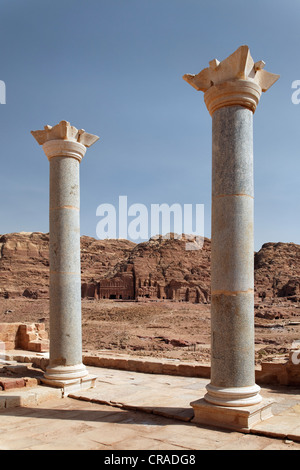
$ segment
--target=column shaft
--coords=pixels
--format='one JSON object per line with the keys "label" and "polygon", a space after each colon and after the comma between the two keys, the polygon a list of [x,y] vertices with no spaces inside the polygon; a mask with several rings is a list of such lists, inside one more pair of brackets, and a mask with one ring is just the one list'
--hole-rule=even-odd
{"label": "column shaft", "polygon": [[218,387],[246,387],[255,385],[254,368],[254,258],[253,223],[253,112],[237,105],[218,109],[213,115],[212,184],[212,217],[211,292],[212,296],[211,315],[212,336],[211,385]]}
{"label": "column shaft", "polygon": [[51,158],[50,163],[50,212],[49,216],[50,230],[50,247],[49,251],[50,259],[50,367],[61,366],[73,366],[82,362],[81,317],[81,282],[80,259],[80,233],[79,206],[80,202],[79,189],[79,161],[74,158],[60,156]]}

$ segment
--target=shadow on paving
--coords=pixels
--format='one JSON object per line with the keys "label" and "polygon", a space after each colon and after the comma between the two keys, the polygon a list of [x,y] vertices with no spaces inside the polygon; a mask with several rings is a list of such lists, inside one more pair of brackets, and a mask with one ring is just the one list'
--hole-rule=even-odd
{"label": "shadow on paving", "polygon": [[[178,425],[180,428],[183,424],[194,429],[195,425],[189,422],[184,423],[179,420],[171,420],[168,417],[158,413],[152,413],[152,408],[147,412],[136,410],[120,408],[111,409],[111,406],[107,405],[107,411],[100,410],[76,409],[70,409],[18,407],[9,409],[0,410],[0,416],[6,416],[23,418],[46,419],[61,421],[76,421],[87,422],[110,423],[115,423],[127,425],[130,423],[139,425],[158,426],[164,427],[172,422],[172,425]],[[203,429],[212,430],[218,433],[229,434],[234,431],[223,429],[217,429],[213,426],[201,425],[196,426]],[[169,412],[171,416],[174,410],[170,407]],[[101,407],[106,406],[101,404]],[[63,404],[59,406],[65,406]]]}

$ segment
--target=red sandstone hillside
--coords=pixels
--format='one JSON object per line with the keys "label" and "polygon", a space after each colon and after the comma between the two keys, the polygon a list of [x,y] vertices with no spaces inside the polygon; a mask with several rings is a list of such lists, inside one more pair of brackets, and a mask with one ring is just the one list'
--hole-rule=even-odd
{"label": "red sandstone hillside", "polygon": [[263,299],[284,299],[296,302],[300,300],[300,245],[292,243],[267,243],[262,246],[260,251],[255,254],[255,287],[257,295]]}
{"label": "red sandstone hillside", "polygon": [[191,301],[189,302],[208,303],[210,296],[210,258],[211,244],[209,239],[205,238],[202,249],[187,250],[187,241],[183,239],[166,239],[155,237],[147,242],[136,245],[131,252],[128,258],[121,264],[117,277],[122,277],[123,272],[133,271],[135,294],[135,298],[152,298]]}
{"label": "red sandstone hillside", "polygon": [[[0,297],[17,297],[22,295],[33,298],[39,298],[48,297],[49,277],[49,234],[37,232],[29,233],[22,232],[20,233],[13,233],[0,236]],[[126,240],[95,240],[93,237],[82,236],[81,243],[82,281],[90,281],[95,278],[102,278],[113,275],[116,264],[127,257],[135,244]]]}
{"label": "red sandstone hillside", "polygon": [[[155,238],[137,245],[127,240],[99,240],[83,236],[81,240],[81,248],[83,297],[128,299],[135,298],[169,299],[205,303],[209,301],[210,279],[210,239],[205,239],[203,249],[187,251],[185,240]],[[49,270],[48,252],[49,234],[37,233],[13,233],[0,236],[0,296],[8,298],[23,296],[34,298],[48,297]],[[300,301],[300,246],[292,243],[266,243],[255,256],[255,287],[257,296],[263,299],[275,301],[285,300]]]}

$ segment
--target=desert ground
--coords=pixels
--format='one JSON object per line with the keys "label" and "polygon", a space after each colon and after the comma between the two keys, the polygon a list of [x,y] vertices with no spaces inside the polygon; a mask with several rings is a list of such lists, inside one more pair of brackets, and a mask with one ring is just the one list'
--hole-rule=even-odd
{"label": "desert ground", "polygon": [[[183,361],[198,361],[202,363],[210,363],[210,305],[171,301],[134,301],[92,300],[82,299],[83,352],[94,352],[102,350],[125,353],[130,355],[179,359]],[[266,305],[262,303],[255,306],[255,356],[256,364],[271,360],[276,356],[285,357],[293,343],[300,340],[300,305],[296,303],[290,303],[279,305]],[[23,297],[15,299],[0,299],[0,322],[44,322],[49,333],[49,301],[45,299],[28,299]]]}

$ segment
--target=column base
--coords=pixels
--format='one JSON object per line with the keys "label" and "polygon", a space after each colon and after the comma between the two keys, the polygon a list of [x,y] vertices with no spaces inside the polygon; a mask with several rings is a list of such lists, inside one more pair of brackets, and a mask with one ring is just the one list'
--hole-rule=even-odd
{"label": "column base", "polygon": [[271,407],[274,402],[273,400],[262,399],[259,404],[241,407],[237,406],[229,406],[231,407],[215,405],[209,403],[204,398],[190,403],[194,410],[194,417],[191,421],[196,424],[203,424],[245,433],[249,433],[252,427],[264,420],[269,419],[272,415]]}
{"label": "column base", "polygon": [[259,393],[261,389],[258,385],[254,384],[253,386],[241,387],[216,387],[209,383],[206,387],[207,393],[204,398],[208,402],[212,404],[217,405],[229,407],[241,407],[254,405],[258,404],[262,401],[262,397]]}
{"label": "column base", "polygon": [[95,386],[96,376],[89,374],[86,368],[83,364],[72,366],[63,366],[51,367],[47,368],[43,378],[41,380],[44,384],[51,387],[62,388],[63,392],[63,396],[68,396],[69,393],[79,390],[92,388]]}

